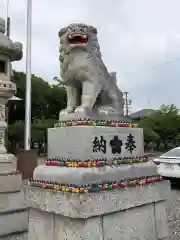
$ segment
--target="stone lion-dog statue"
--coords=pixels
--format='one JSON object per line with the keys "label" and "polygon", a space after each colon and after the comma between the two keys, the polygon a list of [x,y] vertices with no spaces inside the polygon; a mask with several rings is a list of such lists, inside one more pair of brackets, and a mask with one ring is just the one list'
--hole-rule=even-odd
{"label": "stone lion-dog statue", "polygon": [[61,111],[59,115],[59,120],[69,120],[75,118],[81,118],[100,119],[102,120],[116,118],[113,120],[117,120],[124,115],[123,111],[124,105],[123,93],[119,90],[113,77],[108,71],[102,60],[97,35],[97,30],[95,27],[83,24],[71,24],[59,31],[60,43],[60,60],[61,76],[66,87],[67,95],[67,108]]}

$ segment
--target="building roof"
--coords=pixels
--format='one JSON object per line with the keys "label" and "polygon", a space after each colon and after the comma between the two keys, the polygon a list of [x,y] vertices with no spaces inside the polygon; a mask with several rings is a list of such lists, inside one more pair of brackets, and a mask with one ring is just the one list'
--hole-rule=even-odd
{"label": "building roof", "polygon": [[133,119],[144,117],[146,117],[153,113],[155,110],[153,109],[142,109],[142,110],[135,112],[129,115],[129,117],[131,117]]}

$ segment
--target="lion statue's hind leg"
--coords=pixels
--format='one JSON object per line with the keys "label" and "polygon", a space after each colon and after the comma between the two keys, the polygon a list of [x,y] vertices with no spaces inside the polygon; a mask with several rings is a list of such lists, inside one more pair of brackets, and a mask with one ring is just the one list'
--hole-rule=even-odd
{"label": "lion statue's hind leg", "polygon": [[115,86],[111,85],[111,86],[109,85],[108,91],[107,89],[102,91],[101,96],[101,100],[100,105],[97,109],[97,113],[98,119],[107,120],[111,119],[112,120],[118,120],[123,119],[124,114],[123,112],[123,108],[124,104],[123,95],[121,91]]}

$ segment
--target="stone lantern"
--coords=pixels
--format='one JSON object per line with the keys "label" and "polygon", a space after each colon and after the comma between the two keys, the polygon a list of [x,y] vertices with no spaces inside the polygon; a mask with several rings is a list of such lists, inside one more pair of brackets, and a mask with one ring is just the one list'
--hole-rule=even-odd
{"label": "stone lantern", "polygon": [[5,31],[5,23],[4,19],[0,18],[0,155],[0,159],[4,157],[1,154],[6,154],[6,150],[4,144],[4,132],[7,126],[6,122],[5,121],[5,106],[8,100],[9,99],[13,96],[16,91],[16,87],[15,83],[11,82],[11,72],[12,74],[11,63],[13,61],[17,61],[21,60],[22,56],[22,44],[20,43],[13,43],[11,39],[8,38],[8,36],[4,35]]}
{"label": "stone lantern", "polygon": [[16,168],[17,162],[15,156],[12,154],[8,154],[4,144],[5,131],[7,127],[5,116],[5,106],[8,100],[13,97],[16,90],[16,84],[11,81],[12,68],[11,67],[11,62],[18,61],[22,59],[22,44],[17,42],[14,43],[9,37],[5,35],[5,26],[6,24],[4,19],[0,18],[0,236],[6,235],[10,234],[14,232],[26,231],[28,222],[28,214],[26,205],[24,203],[24,195],[21,189],[22,184],[21,175],[17,172]]}

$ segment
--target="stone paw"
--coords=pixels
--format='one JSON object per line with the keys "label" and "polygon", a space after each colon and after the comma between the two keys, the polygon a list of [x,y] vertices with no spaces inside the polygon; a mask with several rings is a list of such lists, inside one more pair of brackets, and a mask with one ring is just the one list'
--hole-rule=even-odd
{"label": "stone paw", "polygon": [[91,116],[91,112],[88,108],[88,107],[82,105],[78,107],[77,107],[74,112],[77,117],[90,117]]}
{"label": "stone paw", "polygon": [[60,121],[64,121],[71,120],[73,118],[74,110],[73,108],[67,108],[65,109],[61,111],[60,111],[59,115],[59,119]]}
{"label": "stone paw", "polygon": [[60,110],[60,115],[67,115],[69,113],[73,113],[74,112],[74,108],[72,107],[67,107],[67,108],[62,110],[61,112]]}

